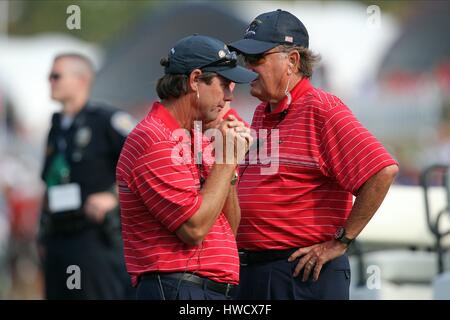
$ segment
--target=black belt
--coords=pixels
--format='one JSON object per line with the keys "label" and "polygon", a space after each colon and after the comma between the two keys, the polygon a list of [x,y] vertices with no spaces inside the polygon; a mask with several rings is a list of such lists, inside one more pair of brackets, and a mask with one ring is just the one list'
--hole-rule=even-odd
{"label": "black belt", "polygon": [[226,283],[220,283],[206,278],[200,277],[190,273],[147,273],[139,276],[139,280],[153,279],[152,280],[158,279],[158,275],[162,279],[166,278],[190,282],[198,286],[203,288],[204,286],[208,289],[221,294],[228,298],[231,294],[231,290],[235,287],[235,285]]}
{"label": "black belt", "polygon": [[243,266],[254,264],[269,262],[279,260],[286,260],[299,248],[290,248],[292,249],[280,250],[271,250],[251,251],[241,250],[239,251],[240,265]]}

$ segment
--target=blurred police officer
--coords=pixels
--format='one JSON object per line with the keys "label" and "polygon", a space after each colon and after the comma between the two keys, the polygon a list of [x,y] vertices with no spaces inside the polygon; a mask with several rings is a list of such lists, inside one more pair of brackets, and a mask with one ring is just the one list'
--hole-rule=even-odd
{"label": "blurred police officer", "polygon": [[63,107],[62,112],[53,114],[51,129],[49,133],[42,177],[47,187],[43,208],[39,238],[45,276],[45,290],[47,299],[121,299],[131,297],[132,291],[129,278],[125,270],[121,237],[117,194],[115,184],[115,167],[126,136],[133,126],[133,122],[130,116],[122,111],[88,101],[90,90],[94,77],[94,70],[92,64],[86,57],[76,54],[62,54],[55,58],[49,77],[52,99],[61,102]]}

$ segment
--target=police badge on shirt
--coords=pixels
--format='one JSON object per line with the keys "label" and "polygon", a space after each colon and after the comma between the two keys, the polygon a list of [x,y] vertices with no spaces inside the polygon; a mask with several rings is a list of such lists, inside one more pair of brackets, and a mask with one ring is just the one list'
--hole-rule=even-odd
{"label": "police badge on shirt", "polygon": [[92,129],[88,127],[85,126],[78,129],[74,136],[74,143],[75,149],[72,155],[72,161],[77,162],[81,161],[83,154],[82,150],[87,146],[88,146],[91,141],[92,137]]}

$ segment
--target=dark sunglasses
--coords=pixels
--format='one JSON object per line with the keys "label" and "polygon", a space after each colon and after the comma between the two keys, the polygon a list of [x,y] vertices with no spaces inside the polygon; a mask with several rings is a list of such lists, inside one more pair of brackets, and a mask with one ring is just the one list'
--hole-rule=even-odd
{"label": "dark sunglasses", "polygon": [[274,51],[272,52],[268,52],[256,55],[244,55],[244,60],[246,64],[250,65],[255,66],[263,64],[266,60],[265,57],[271,54],[277,53],[281,53],[284,51]]}
{"label": "dark sunglasses", "polygon": [[229,52],[222,58],[218,60],[202,66],[198,68],[207,71],[206,69],[213,67],[220,67],[225,66],[233,68],[233,67],[237,66],[237,62],[238,62],[237,56],[235,52]]}
{"label": "dark sunglasses", "polygon": [[50,73],[49,78],[50,81],[53,81],[51,80],[55,81],[59,80],[62,76],[61,74],[57,73]]}

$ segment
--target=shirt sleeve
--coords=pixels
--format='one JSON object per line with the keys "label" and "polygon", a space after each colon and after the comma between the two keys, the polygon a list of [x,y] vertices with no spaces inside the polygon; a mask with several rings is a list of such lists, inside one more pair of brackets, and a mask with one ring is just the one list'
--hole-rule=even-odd
{"label": "shirt sleeve", "polygon": [[325,117],[325,123],[320,133],[321,137],[320,151],[321,171],[327,176],[335,178],[342,188],[356,195],[359,189],[367,180],[386,166],[397,164],[381,143],[360,123],[349,109],[344,104],[340,103],[328,111]]}
{"label": "shirt sleeve", "polygon": [[58,113],[54,113],[52,117],[51,123],[51,127],[48,134],[45,155],[41,173],[41,180],[45,182],[46,182],[46,177],[49,167],[50,163],[50,159],[53,158],[54,155],[57,151],[55,147],[54,136],[54,135],[58,121],[59,123],[60,114]]}
{"label": "shirt sleeve", "polygon": [[186,163],[186,158],[182,156],[182,152],[177,152],[177,144],[170,142],[161,142],[153,145],[149,151],[138,159],[131,173],[130,180],[130,187],[132,191],[140,197],[151,214],[169,230],[173,232],[196,213],[200,206],[202,199],[198,189],[198,185],[197,180],[190,168],[190,164]]}

